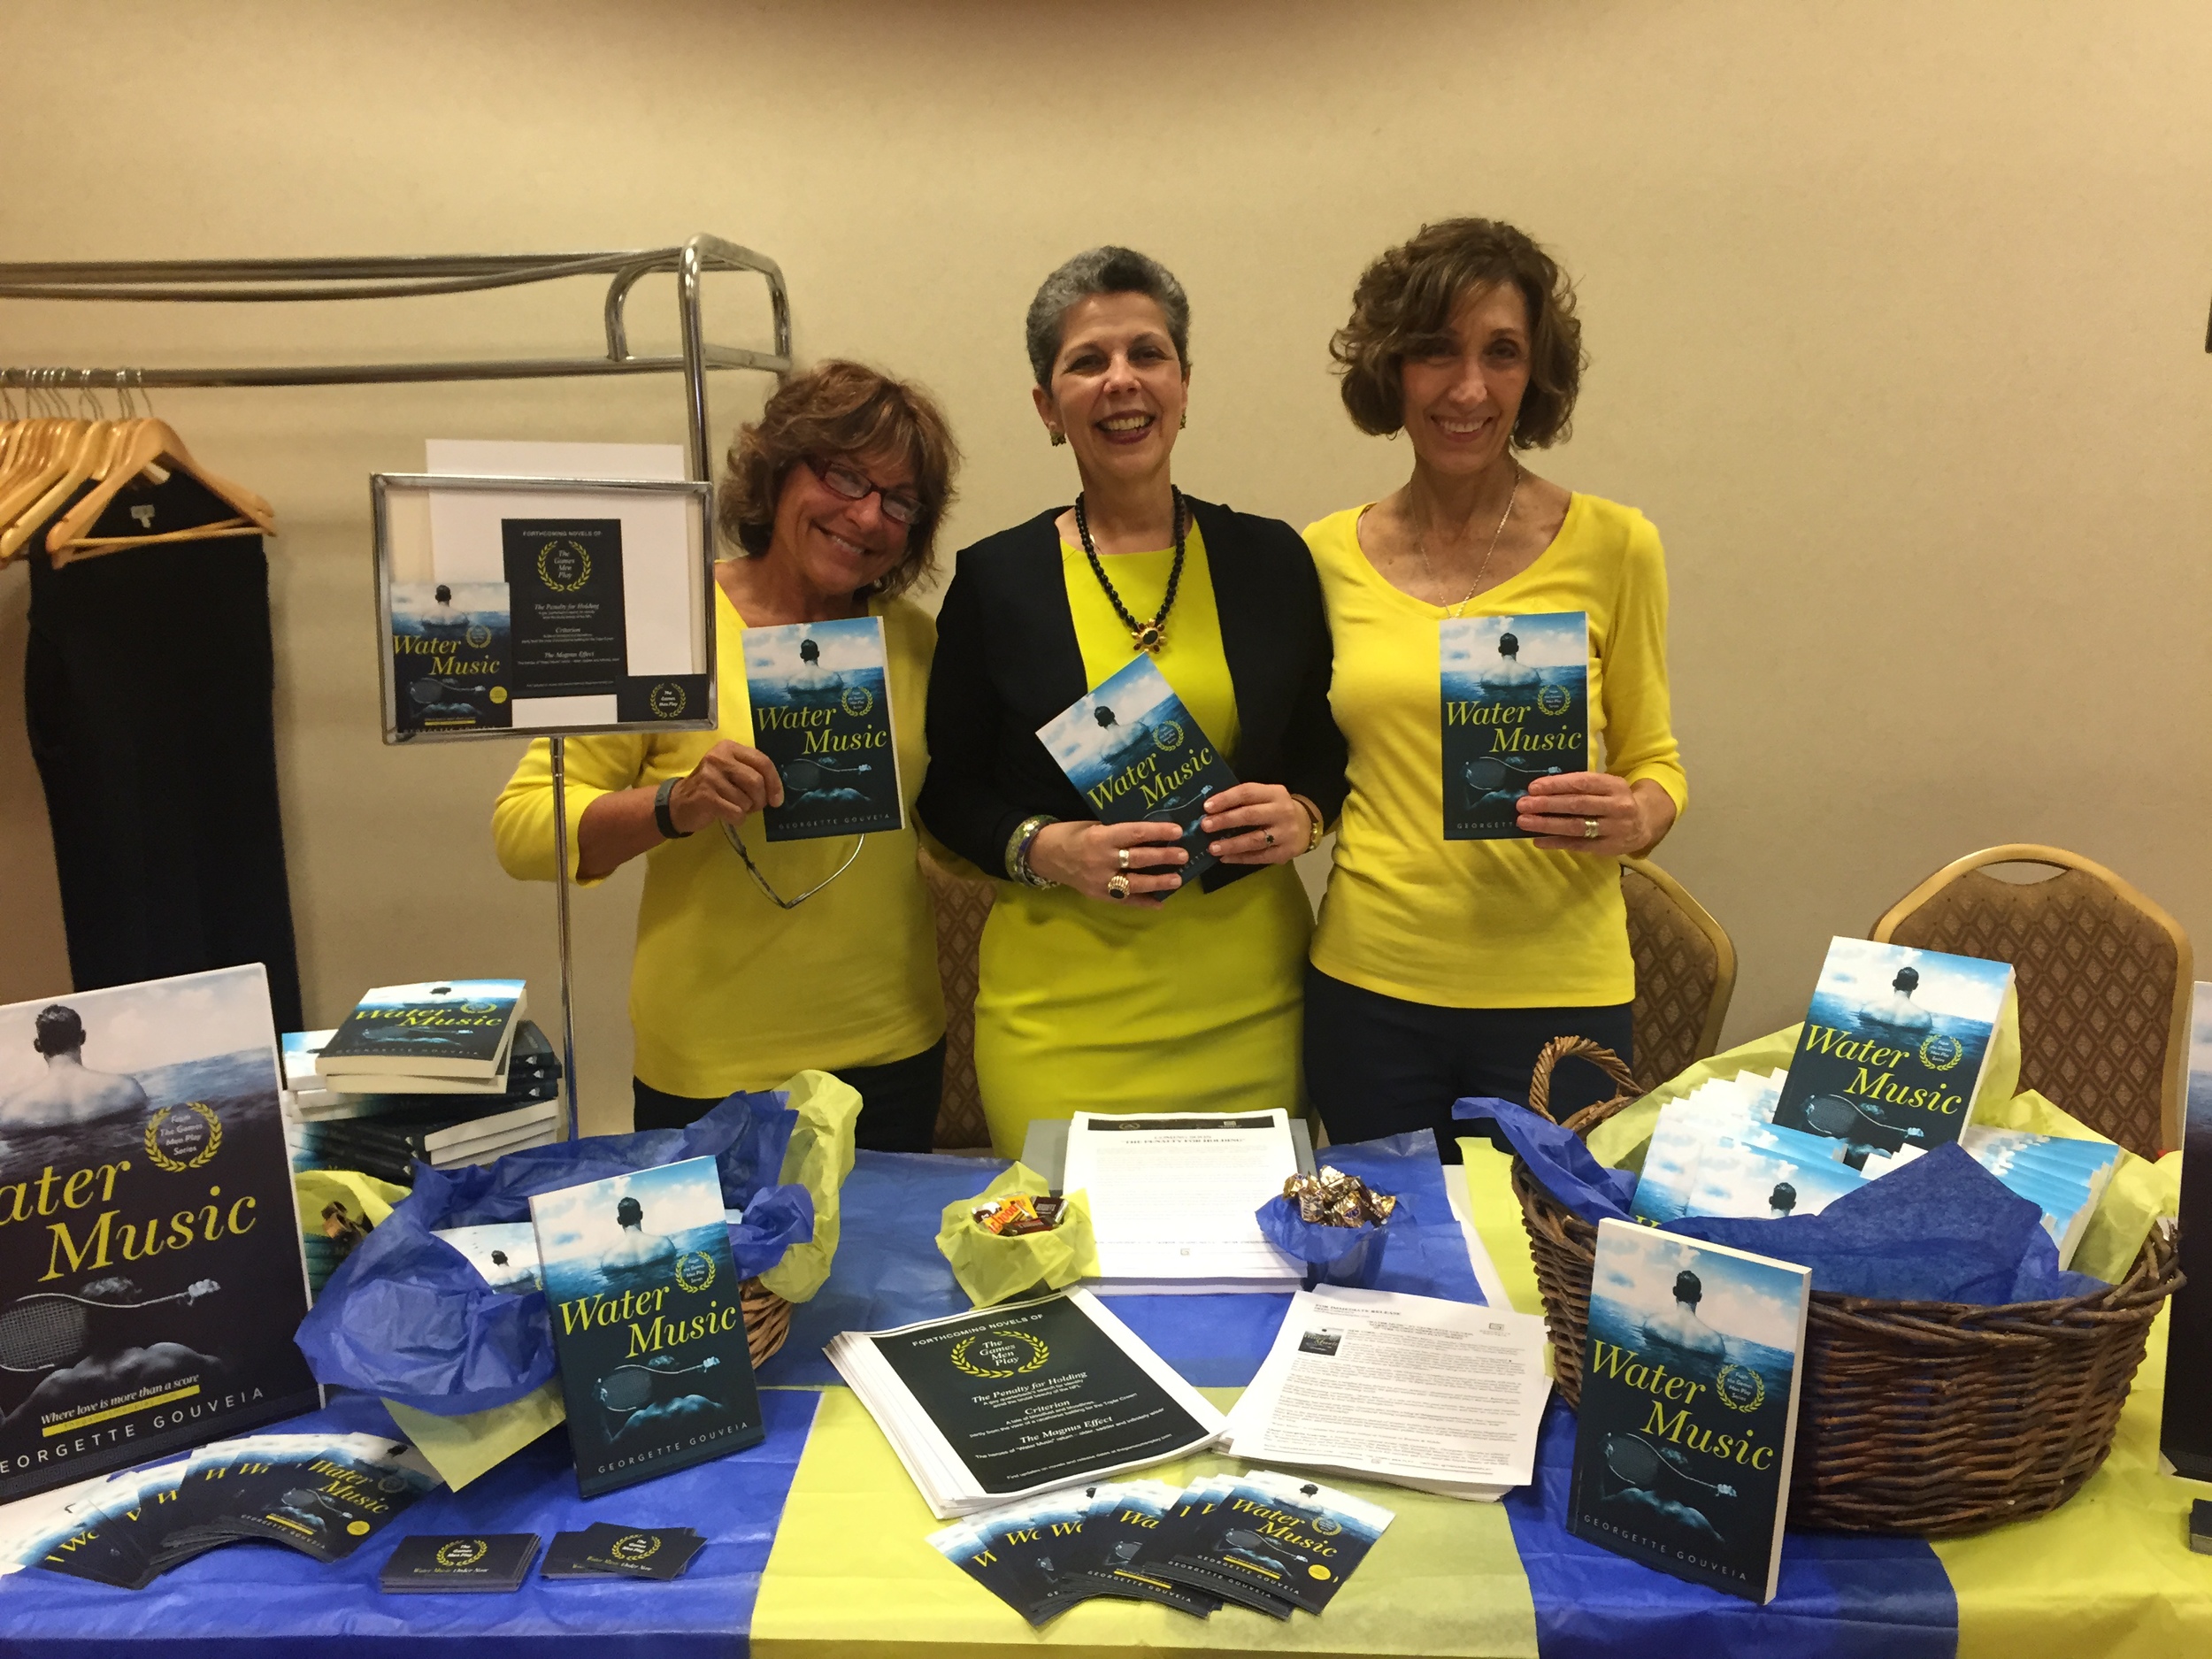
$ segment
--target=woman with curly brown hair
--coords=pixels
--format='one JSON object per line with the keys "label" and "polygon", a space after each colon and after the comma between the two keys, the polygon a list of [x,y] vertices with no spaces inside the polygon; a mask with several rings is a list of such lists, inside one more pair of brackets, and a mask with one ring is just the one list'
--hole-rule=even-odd
{"label": "woman with curly brown hair", "polygon": [[[931,913],[917,866],[912,797],[924,775],[924,707],[935,628],[905,592],[935,567],[935,534],[951,495],[956,449],[941,413],[920,389],[850,362],[828,360],[786,382],[733,443],[718,499],[717,524],[735,553],[717,562],[718,732],[573,737],[565,750],[572,877],[590,886],[640,854],[648,856],[631,992],[636,1128],[681,1126],[735,1090],[770,1088],[804,1067],[834,1071],[863,1095],[856,1142],[882,1150],[928,1150],[940,1098],[944,1024]],[[909,827],[853,843],[833,838],[766,843],[754,818],[784,798],[776,766],[755,746],[742,648],[743,629],[874,615],[883,620],[896,749]],[[494,832],[503,867],[519,879],[553,878],[549,754],[535,741],[495,806]]]}
{"label": "woman with curly brown hair", "polygon": [[[1466,1094],[1525,1099],[1535,1054],[1554,1035],[1583,1034],[1631,1058],[1634,983],[1617,864],[1657,845],[1681,810],[1687,791],[1669,714],[1664,560],[1656,531],[1639,511],[1536,477],[1517,456],[1567,434],[1584,362],[1571,286],[1556,264],[1520,230],[1495,221],[1464,218],[1429,226],[1371,264],[1356,287],[1351,319],[1333,342],[1345,406],[1362,432],[1409,441],[1414,463],[1409,481],[1387,497],[1324,518],[1305,532],[1325,592],[1335,654],[1331,705],[1349,747],[1349,793],[1308,970],[1304,1044],[1308,1093],[1334,1141],[1432,1127],[1449,1156],[1452,1102]],[[1586,614],[1592,759],[1602,746],[1603,769],[1536,777],[1517,803],[1521,840],[1444,838],[1440,623],[1460,616],[1528,617],[1562,611]]]}

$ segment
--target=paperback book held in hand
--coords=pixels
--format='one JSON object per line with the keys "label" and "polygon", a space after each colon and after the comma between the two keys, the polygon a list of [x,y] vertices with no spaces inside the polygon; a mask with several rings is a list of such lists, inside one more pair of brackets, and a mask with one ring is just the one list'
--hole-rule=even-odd
{"label": "paperback book held in hand", "polygon": [[765,838],[772,842],[898,830],[904,824],[903,799],[893,731],[885,640],[880,618],[865,617],[744,630],[743,648],[755,745],[776,764],[785,788],[785,802],[764,810]]}
{"label": "paperback book held in hand", "polygon": [[1568,1529],[1580,1538],[1678,1577],[1763,1603],[1777,1587],[1800,1388],[1811,1274],[1800,1266],[1608,1218],[1600,1222],[1569,1502]]}
{"label": "paperback book held in hand", "polygon": [[700,1157],[534,1195],[530,1202],[580,1490],[588,1498],[744,1448],[764,1437],[715,1161]]}
{"label": "paperback book held in hand", "polygon": [[1193,718],[1149,656],[1140,655],[1039,730],[1038,737],[1102,823],[1141,821],[1174,824],[1189,862],[1179,871],[1187,887],[1216,863],[1198,826],[1211,797],[1239,781],[1209,736]]}
{"label": "paperback book held in hand", "polygon": [[1536,777],[1590,770],[1586,612],[1448,618],[1440,623],[1443,833],[1446,839],[1530,839],[1517,825],[1517,803]]}
{"label": "paperback book held in hand", "polygon": [[14,1499],[318,1407],[321,1395],[291,1337],[309,1307],[298,1217],[280,1111],[277,1049],[264,968],[256,964],[0,1007],[0,1501]]}
{"label": "paperback book held in hand", "polygon": [[390,591],[395,728],[398,733],[510,728],[512,723],[508,587],[500,583],[393,583]]}
{"label": "paperback book held in hand", "polygon": [[2014,977],[2011,964],[1839,936],[1832,940],[1772,1120],[1779,1125],[1846,1141],[1846,1162],[1863,1169],[1869,1154],[1925,1151],[1958,1139],[1967,1119]]}

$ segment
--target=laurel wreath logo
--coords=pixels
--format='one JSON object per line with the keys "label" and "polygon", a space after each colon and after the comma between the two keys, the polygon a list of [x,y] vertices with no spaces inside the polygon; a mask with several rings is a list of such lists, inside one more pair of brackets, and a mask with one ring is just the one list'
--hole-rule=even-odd
{"label": "laurel wreath logo", "polygon": [[1958,1064],[1963,1055],[1963,1045],[1958,1039],[1945,1033],[1932,1032],[1920,1042],[1918,1053],[1921,1062],[1931,1069],[1939,1071],[1949,1071]]}
{"label": "laurel wreath logo", "polygon": [[609,1548],[609,1555],[626,1561],[637,1562],[649,1559],[661,1547],[662,1540],[659,1537],[642,1534],[629,1534],[617,1540]]}
{"label": "laurel wreath logo", "polygon": [[[180,1107],[164,1107],[154,1113],[147,1122],[144,1137],[144,1150],[156,1166],[172,1173],[199,1168],[213,1158],[219,1151],[223,1136],[221,1122],[214,1110],[202,1102],[190,1102]],[[163,1128],[175,1112],[185,1111],[196,1114],[207,1126],[206,1144],[188,1161],[172,1157],[160,1143]]]}
{"label": "laurel wreath logo", "polygon": [[844,711],[856,718],[866,717],[872,710],[875,700],[873,693],[864,687],[849,685],[842,691],[840,701]]}
{"label": "laurel wreath logo", "polygon": [[1564,713],[1570,706],[1571,700],[1571,695],[1564,687],[1547,684],[1539,688],[1536,698],[1537,706],[1541,712],[1554,716]]}
{"label": "laurel wreath logo", "polygon": [[481,649],[489,644],[492,635],[491,630],[485,625],[479,623],[471,623],[465,631],[465,639],[472,649]]}
{"label": "laurel wreath logo", "polygon": [[674,1280],[679,1288],[690,1293],[703,1291],[714,1284],[717,1270],[713,1258],[704,1252],[689,1252],[679,1258],[674,1267]]}
{"label": "laurel wreath logo", "polygon": [[1156,745],[1164,751],[1180,748],[1185,741],[1185,733],[1179,723],[1172,720],[1164,720],[1154,728]]}
{"label": "laurel wreath logo", "polygon": [[[546,543],[541,549],[536,564],[537,573],[546,587],[556,593],[571,593],[579,590],[589,580],[592,567],[588,551],[574,541],[553,541]],[[553,572],[557,559],[560,566],[573,568],[573,580],[562,580]]]}
{"label": "laurel wreath logo", "polygon": [[[1007,1331],[975,1333],[961,1338],[953,1347],[949,1356],[955,1366],[967,1374],[984,1379],[1002,1379],[1034,1371],[1046,1363],[1049,1356],[1049,1348],[1041,1340],[1025,1332]],[[1025,1344],[1031,1351],[1031,1357],[1018,1367],[997,1368],[970,1359],[969,1353],[973,1344],[986,1337]]]}
{"label": "laurel wreath logo", "polygon": [[488,1541],[480,1539],[453,1540],[439,1548],[434,1555],[435,1563],[442,1567],[460,1568],[473,1565],[489,1553]]}
{"label": "laurel wreath logo", "polygon": [[1715,1377],[1715,1394],[1721,1405],[1746,1414],[1755,1411],[1763,1404],[1766,1395],[1766,1386],[1763,1379],[1755,1370],[1731,1362],[1721,1366]]}
{"label": "laurel wreath logo", "polygon": [[653,687],[648,697],[649,707],[657,717],[665,719],[680,717],[687,706],[687,695],[682,686],[671,682],[661,682]]}

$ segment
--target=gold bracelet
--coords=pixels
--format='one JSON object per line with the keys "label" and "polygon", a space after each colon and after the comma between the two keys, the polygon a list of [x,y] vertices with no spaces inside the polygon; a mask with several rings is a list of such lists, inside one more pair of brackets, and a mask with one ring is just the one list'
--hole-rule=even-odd
{"label": "gold bracelet", "polygon": [[1297,802],[1310,815],[1311,826],[1308,841],[1301,855],[1313,851],[1318,845],[1325,833],[1322,813],[1317,804],[1305,796],[1293,793],[1290,798]]}

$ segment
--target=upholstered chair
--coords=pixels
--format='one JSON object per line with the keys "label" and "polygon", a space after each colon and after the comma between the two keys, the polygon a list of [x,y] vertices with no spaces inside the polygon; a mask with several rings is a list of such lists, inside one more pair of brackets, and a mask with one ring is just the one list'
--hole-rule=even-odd
{"label": "upholstered chair", "polygon": [[[2099,1132],[2146,1157],[2177,1145],[2193,963],[2188,937],[2166,911],[2114,872],[2079,855],[2048,846],[2008,843],[1961,857],[1923,881],[1879,918],[1873,939],[2013,964],[2020,1003],[2021,1088],[2035,1090]],[[2042,865],[2055,873],[2024,883],[1987,873],[1991,865]]]}
{"label": "upholstered chair", "polygon": [[1647,1087],[1656,1087],[1716,1051],[1737,977],[1736,952],[1726,931],[1673,877],[1647,860],[1624,859],[1621,876],[1636,983],[1633,1013],[1634,1074]]}

